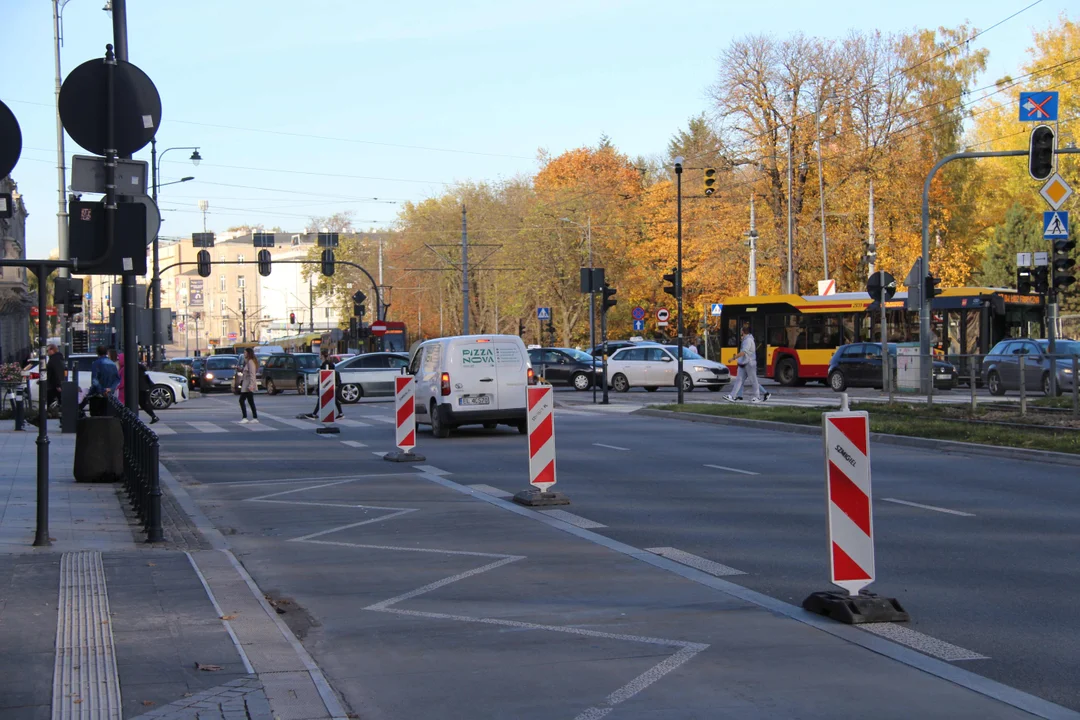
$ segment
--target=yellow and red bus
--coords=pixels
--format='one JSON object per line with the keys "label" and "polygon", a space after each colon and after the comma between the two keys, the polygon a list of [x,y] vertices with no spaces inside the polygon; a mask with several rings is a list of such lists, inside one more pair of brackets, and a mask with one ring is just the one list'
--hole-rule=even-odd
{"label": "yellow and red bus", "polygon": [[[784,385],[796,385],[811,381],[825,382],[829,363],[837,347],[854,342],[880,341],[880,307],[864,292],[819,296],[780,295],[732,297],[725,300],[722,307],[718,357],[734,374],[739,342],[739,327],[748,322],[757,344],[757,368],[759,375],[774,379]],[[948,359],[956,365],[962,379],[969,376],[969,361],[965,356],[985,354],[1001,339],[1012,337],[1042,338],[1045,334],[1045,305],[1039,295],[1021,295],[1012,290],[980,287],[944,288],[932,303],[932,346],[936,355]],[[906,293],[898,293],[886,305],[886,324],[889,343],[919,342],[918,312],[905,310]]]}

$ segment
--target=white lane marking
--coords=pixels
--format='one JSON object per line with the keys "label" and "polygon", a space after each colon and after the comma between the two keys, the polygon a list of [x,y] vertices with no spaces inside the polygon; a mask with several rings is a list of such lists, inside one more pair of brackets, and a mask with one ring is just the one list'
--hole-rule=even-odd
{"label": "white lane marking", "polygon": [[882,498],[883,501],[944,513],[966,517],[975,517],[975,514],[945,508],[917,503],[893,498]]}
{"label": "white lane marking", "polygon": [[263,412],[262,416],[295,428],[304,429],[310,429],[316,426],[312,420],[305,420],[286,418],[270,414]]}
{"label": "white lane marking", "polygon": [[367,423],[359,421],[342,418],[339,418],[335,421],[339,424],[345,427],[370,427],[371,425]]}
{"label": "white lane marking", "polygon": [[[245,423],[241,426],[250,431],[256,432],[277,431],[276,427],[269,426],[260,422],[258,423]],[[236,424],[240,425],[239,420]]]}
{"label": "white lane marking", "polygon": [[628,448],[600,443],[593,443],[594,446],[610,449],[621,451],[629,451],[629,448]]}
{"label": "white lane marking", "polygon": [[381,458],[388,454],[388,452],[386,451],[372,451],[372,455],[373,454]]}
{"label": "white lane marking", "polygon": [[355,448],[361,448],[368,447],[363,443],[358,441],[352,440],[346,440],[341,442],[346,445]]}
{"label": "white lane marking", "polygon": [[956,661],[990,659],[988,657],[930,636],[896,623],[868,623],[857,626],[862,629],[945,661]]}
{"label": "white lane marking", "polygon": [[560,509],[551,509],[549,510],[540,510],[543,514],[584,529],[603,528],[607,526]]}
{"label": "white lane marking", "polygon": [[657,547],[655,548],[646,548],[647,551],[697,569],[712,575],[719,577],[742,575],[746,572],[670,547]]}
{"label": "white lane marking", "polygon": [[[448,471],[442,470],[436,467],[428,465],[418,465],[414,468],[419,471],[437,475],[446,475],[453,474]],[[475,487],[480,487],[478,486],[472,486]]]}
{"label": "white lane marking", "polygon": [[512,493],[503,490],[486,484],[474,484],[467,486],[480,492],[496,497],[513,497]]}
{"label": "white lane marking", "polygon": [[224,433],[229,431],[213,423],[202,421],[188,421],[188,424],[203,433]]}
{"label": "white lane marking", "polygon": [[373,416],[364,416],[368,419],[373,420],[380,422],[392,424],[396,424],[396,420],[393,418],[388,418]]}
{"label": "white lane marking", "polygon": [[177,434],[175,430],[168,426],[160,423],[156,423],[151,429],[159,436],[168,435],[173,435]]}
{"label": "white lane marking", "polygon": [[754,476],[759,475],[759,473],[750,471],[712,464],[705,464],[704,467],[727,471],[742,474]]}

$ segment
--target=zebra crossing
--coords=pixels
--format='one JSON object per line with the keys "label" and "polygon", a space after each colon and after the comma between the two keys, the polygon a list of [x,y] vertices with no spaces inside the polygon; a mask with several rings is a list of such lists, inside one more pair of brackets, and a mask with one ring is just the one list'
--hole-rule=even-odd
{"label": "zebra crossing", "polygon": [[[298,430],[313,431],[320,425],[313,420],[283,417],[260,411],[258,423],[241,423],[239,419],[209,421],[205,420],[179,420],[163,419],[150,428],[160,437],[182,434],[198,435],[202,434],[213,435],[231,433],[259,433]],[[367,428],[379,426],[383,423],[394,424],[394,419],[372,415],[365,415],[362,420],[347,418],[339,418],[335,423],[344,428]]]}

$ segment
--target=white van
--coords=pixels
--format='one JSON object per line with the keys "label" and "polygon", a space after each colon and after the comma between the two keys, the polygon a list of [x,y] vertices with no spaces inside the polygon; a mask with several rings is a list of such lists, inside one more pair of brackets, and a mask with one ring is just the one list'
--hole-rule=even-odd
{"label": "white van", "polygon": [[478,424],[490,429],[502,424],[516,427],[522,435],[527,432],[526,409],[526,386],[536,382],[524,343],[516,335],[472,335],[441,338],[425,341],[413,350],[408,370],[416,379],[415,411],[417,423],[431,425],[435,437],[446,438],[451,429],[464,425]]}

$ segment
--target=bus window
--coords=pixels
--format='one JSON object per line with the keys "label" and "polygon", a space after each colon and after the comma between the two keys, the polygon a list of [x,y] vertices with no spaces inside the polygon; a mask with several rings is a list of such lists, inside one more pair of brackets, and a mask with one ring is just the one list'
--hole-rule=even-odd
{"label": "bus window", "polygon": [[835,316],[825,315],[821,316],[804,316],[806,349],[835,349],[839,344],[839,322]]}
{"label": "bus window", "polygon": [[981,315],[987,310],[983,309],[966,309],[964,321],[966,326],[964,354],[977,354],[981,353],[980,336],[981,338]]}
{"label": "bus window", "polygon": [[738,347],[739,339],[738,321],[736,317],[732,317],[727,320],[726,326],[724,329],[724,336],[722,340],[723,345],[727,347]]}
{"label": "bus window", "polygon": [[842,316],[842,336],[838,345],[844,345],[853,343],[857,341],[856,328],[856,322],[859,315],[851,314],[846,314]]}

